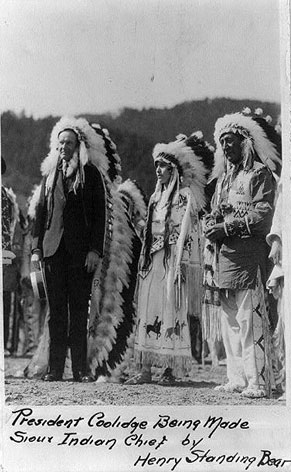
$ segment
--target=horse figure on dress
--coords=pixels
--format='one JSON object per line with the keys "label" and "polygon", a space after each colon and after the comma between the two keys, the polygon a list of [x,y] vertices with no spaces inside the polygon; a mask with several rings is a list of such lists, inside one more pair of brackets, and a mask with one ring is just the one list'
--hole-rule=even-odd
{"label": "horse figure on dress", "polygon": [[148,336],[151,331],[157,334],[157,340],[161,335],[161,321],[162,320],[158,321],[158,317],[157,315],[153,324],[150,324],[146,325],[146,332]]}
{"label": "horse figure on dress", "polygon": [[180,325],[180,322],[177,318],[175,321],[175,326],[171,327],[168,328],[165,333],[165,339],[170,338],[171,340],[174,333],[177,337],[180,337],[181,334],[184,326],[186,326],[186,324],[184,320]]}

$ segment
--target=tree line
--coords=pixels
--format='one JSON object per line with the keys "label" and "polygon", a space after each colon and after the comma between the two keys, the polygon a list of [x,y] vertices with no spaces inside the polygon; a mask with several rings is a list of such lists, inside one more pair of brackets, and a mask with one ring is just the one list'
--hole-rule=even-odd
{"label": "tree line", "polygon": [[[111,137],[115,143],[122,162],[122,177],[136,180],[148,196],[152,193],[155,183],[155,173],[151,155],[154,145],[159,142],[170,142],[180,133],[188,135],[198,130],[203,132],[204,137],[210,144],[214,144],[213,139],[214,124],[217,118],[227,113],[239,111],[246,107],[251,109],[262,108],[265,115],[271,115],[275,124],[279,118],[281,106],[277,103],[263,102],[252,100],[237,100],[226,98],[216,98],[185,102],[170,108],[157,109],[153,108],[139,110],[130,108],[123,108],[118,115],[109,114],[81,114],[90,122],[98,123],[103,127],[108,129]],[[49,116],[39,119],[26,116],[25,111],[18,115],[11,111],[5,111],[2,115],[1,137],[2,143],[2,154],[7,164],[7,171],[3,179],[5,184],[12,187],[17,196],[21,207],[25,212],[25,203],[34,185],[39,183],[41,178],[40,169],[40,164],[49,151],[50,134],[53,127],[60,117]]]}

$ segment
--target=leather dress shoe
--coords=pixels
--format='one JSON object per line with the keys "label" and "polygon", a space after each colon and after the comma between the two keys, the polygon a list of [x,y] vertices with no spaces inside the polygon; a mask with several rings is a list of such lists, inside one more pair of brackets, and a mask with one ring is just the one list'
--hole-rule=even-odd
{"label": "leather dress shoe", "polygon": [[82,372],[75,372],[73,375],[73,377],[74,381],[84,383],[89,383],[94,381],[94,379],[90,376],[86,374],[82,374]]}
{"label": "leather dress shoe", "polygon": [[82,378],[81,382],[84,383],[90,383],[94,382],[94,380],[91,376],[87,375],[83,375]]}
{"label": "leather dress shoe", "polygon": [[62,375],[53,371],[52,372],[45,375],[43,379],[45,381],[49,382],[58,381],[62,380]]}

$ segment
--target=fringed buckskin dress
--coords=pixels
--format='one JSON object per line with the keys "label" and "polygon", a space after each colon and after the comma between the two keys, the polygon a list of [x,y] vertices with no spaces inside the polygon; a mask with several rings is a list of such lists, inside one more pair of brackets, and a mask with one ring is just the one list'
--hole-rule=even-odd
{"label": "fringed buckskin dress", "polygon": [[171,207],[168,236],[169,258],[165,259],[165,225],[168,201],[166,191],[160,193],[160,198],[155,202],[152,196],[149,206],[149,214],[152,210],[150,256],[151,262],[148,268],[139,272],[137,299],[137,314],[135,344],[135,359],[138,364],[148,364],[160,367],[170,367],[176,377],[182,376],[191,369],[192,358],[188,315],[199,312],[200,308],[201,280],[200,255],[200,233],[197,208],[194,196],[189,188],[184,188],[176,191],[172,200]]}

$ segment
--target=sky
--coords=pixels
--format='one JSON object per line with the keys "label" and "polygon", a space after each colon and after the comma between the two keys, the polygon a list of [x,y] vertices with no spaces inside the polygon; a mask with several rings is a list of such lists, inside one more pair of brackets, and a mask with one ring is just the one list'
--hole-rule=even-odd
{"label": "sky", "polygon": [[280,55],[279,0],[31,0],[0,0],[1,14],[0,23],[1,57],[1,111],[11,110],[19,114],[22,110],[36,118],[52,115],[117,112],[124,107],[142,108],[159,107],[170,107],[185,101],[219,97],[244,98],[280,102]]}

